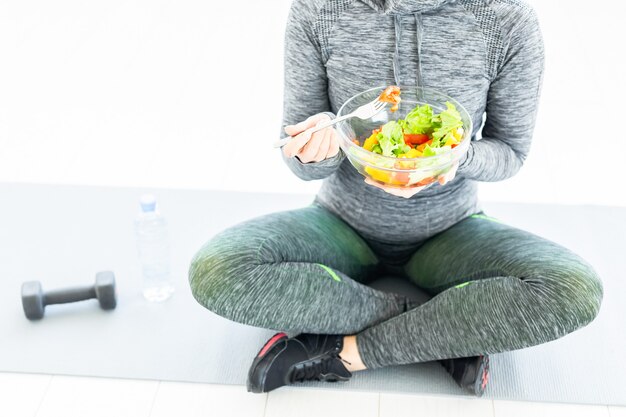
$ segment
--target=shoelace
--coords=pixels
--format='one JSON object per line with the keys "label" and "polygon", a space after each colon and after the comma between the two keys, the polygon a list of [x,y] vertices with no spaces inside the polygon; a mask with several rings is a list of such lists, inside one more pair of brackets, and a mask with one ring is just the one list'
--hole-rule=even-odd
{"label": "shoelace", "polygon": [[318,358],[311,361],[308,361],[301,364],[297,365],[291,377],[291,382],[302,382],[306,380],[320,380],[320,374],[327,374],[330,370],[332,361],[338,359],[343,362],[350,364],[351,363],[338,356],[328,356],[326,357]]}

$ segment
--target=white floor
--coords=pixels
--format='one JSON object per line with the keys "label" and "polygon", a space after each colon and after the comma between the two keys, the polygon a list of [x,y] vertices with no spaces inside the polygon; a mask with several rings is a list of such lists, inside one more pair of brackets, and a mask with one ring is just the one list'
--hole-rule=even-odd
{"label": "white floor", "polygon": [[470,417],[626,417],[626,407],[599,406],[503,401],[494,401],[486,399],[439,396],[428,396],[351,391],[337,391],[330,389],[312,389],[290,386],[281,388],[268,394],[249,394],[243,386],[201,384],[24,374],[0,373],[0,417],[150,417],[182,416],[187,417],[229,416],[265,417],[349,416],[369,417],[406,416],[451,417],[459,416]]}

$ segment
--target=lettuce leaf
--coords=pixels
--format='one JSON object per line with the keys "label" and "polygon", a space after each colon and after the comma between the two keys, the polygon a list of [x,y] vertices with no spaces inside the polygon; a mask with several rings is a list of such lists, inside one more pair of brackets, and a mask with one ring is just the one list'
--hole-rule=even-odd
{"label": "lettuce leaf", "polygon": [[443,111],[438,115],[434,117],[435,120],[439,125],[432,133],[433,140],[432,147],[439,147],[443,138],[450,133],[463,126],[463,123],[460,114],[452,103],[446,102],[447,109]]}
{"label": "lettuce leaf", "polygon": [[405,149],[406,145],[404,141],[403,129],[399,123],[395,121],[391,121],[383,125],[381,132],[378,135],[378,141],[383,155],[391,157],[392,156],[397,155],[394,151],[398,149]]}
{"label": "lettuce leaf", "polygon": [[451,146],[443,146],[435,148],[428,145],[426,145],[423,152],[423,156],[427,157],[431,156],[435,156],[449,151],[452,149]]}
{"label": "lettuce leaf", "polygon": [[427,104],[423,105],[417,105],[412,111],[408,113],[404,120],[403,127],[405,129],[405,133],[410,134],[431,134],[435,127],[433,124],[433,111],[431,106]]}
{"label": "lettuce leaf", "polygon": [[394,155],[397,156],[404,154],[410,151],[411,147],[407,145],[404,143],[400,144],[393,150]]}

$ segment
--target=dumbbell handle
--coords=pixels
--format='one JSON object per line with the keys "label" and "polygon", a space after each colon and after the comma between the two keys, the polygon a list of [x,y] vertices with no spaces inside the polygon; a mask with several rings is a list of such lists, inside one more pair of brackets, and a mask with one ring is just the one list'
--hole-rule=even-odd
{"label": "dumbbell handle", "polygon": [[95,286],[89,287],[71,288],[67,289],[49,291],[44,294],[44,305],[60,304],[69,303],[86,300],[94,298],[97,298]]}

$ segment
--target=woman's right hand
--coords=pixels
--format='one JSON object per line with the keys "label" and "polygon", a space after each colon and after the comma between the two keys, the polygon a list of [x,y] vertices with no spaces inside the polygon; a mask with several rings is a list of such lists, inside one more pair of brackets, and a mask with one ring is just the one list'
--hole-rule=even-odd
{"label": "woman's right hand", "polygon": [[311,134],[310,130],[315,127],[330,120],[330,116],[324,113],[320,113],[312,116],[304,121],[294,125],[285,126],[285,132],[294,138],[288,143],[282,147],[283,154],[288,157],[297,157],[302,163],[317,162],[334,157],[339,151],[339,143],[336,130],[331,127],[322,130]]}

